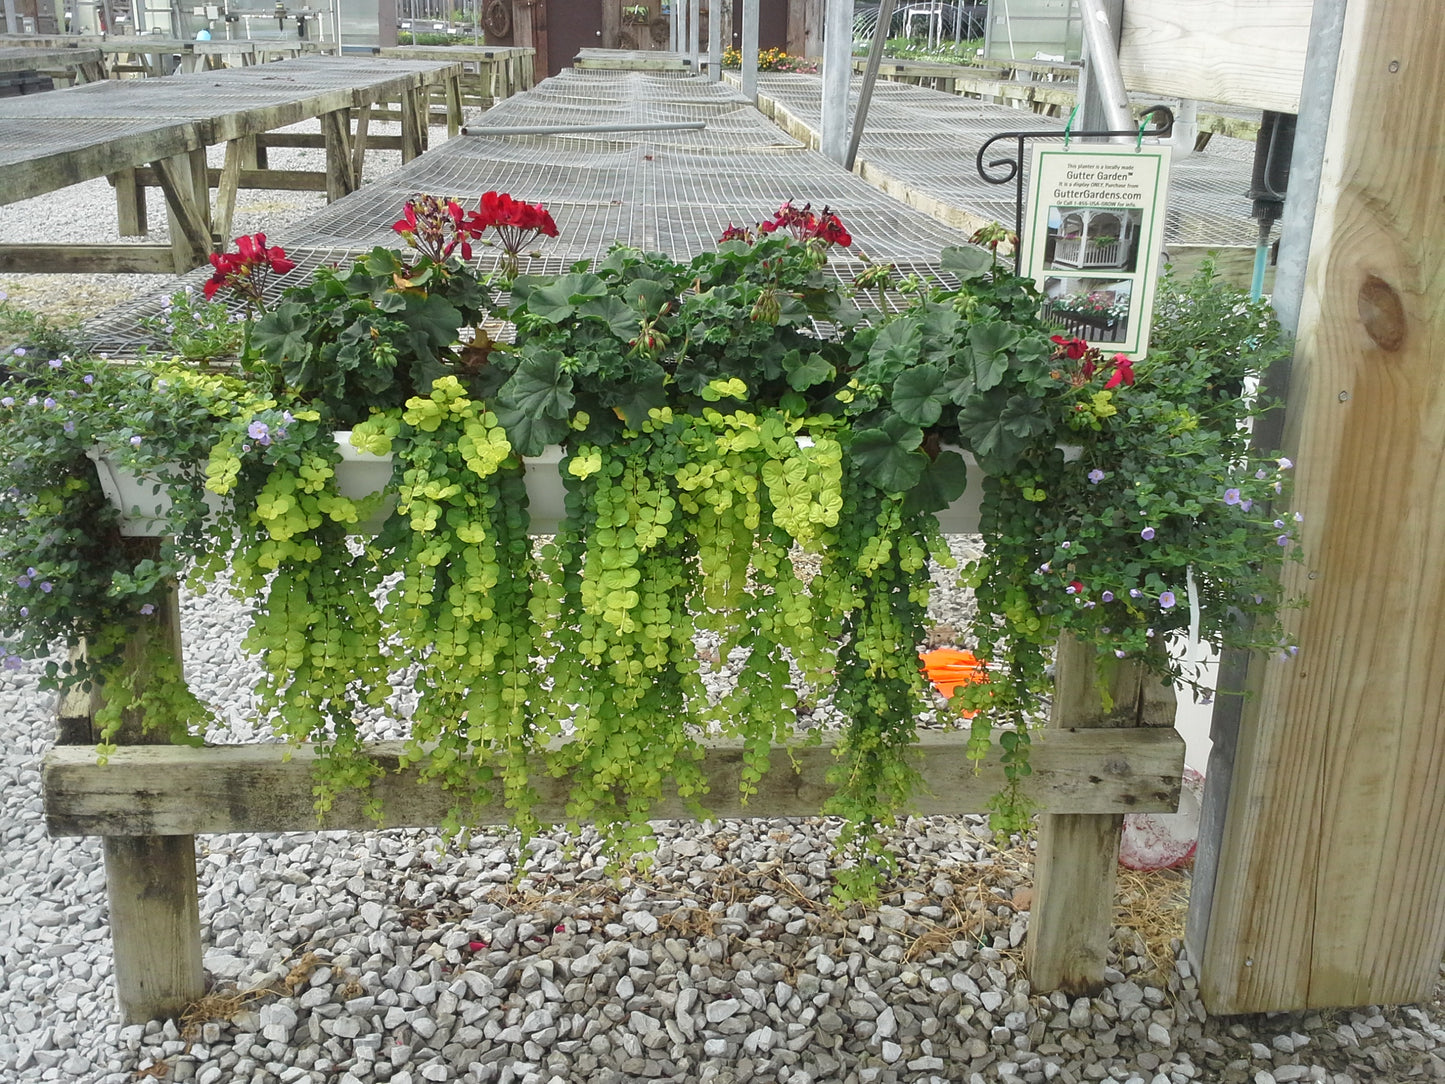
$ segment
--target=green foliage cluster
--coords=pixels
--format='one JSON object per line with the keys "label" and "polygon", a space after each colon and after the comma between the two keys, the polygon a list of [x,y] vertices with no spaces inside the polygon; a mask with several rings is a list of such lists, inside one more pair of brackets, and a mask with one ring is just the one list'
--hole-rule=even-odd
{"label": "green foliage cluster", "polygon": [[[594,821],[623,848],[645,847],[647,811],[670,792],[704,809],[703,742],[719,735],[742,741],[744,793],[755,792],[776,743],[822,739],[798,710],[830,697],[846,718],[828,811],[846,816],[841,890],[866,895],[889,870],[883,836],[918,779],[911,758],[917,715],[934,703],[916,657],[925,633],[929,559],[948,560],[935,516],[971,482],[983,486],[987,556],[967,573],[982,602],[973,635],[993,670],[954,701],[974,710],[972,753],[983,759],[991,725],[1012,724],[1003,755],[1015,784],[1027,771],[1027,725],[1039,707],[1051,645],[1063,630],[1173,673],[1163,640],[1189,623],[1187,583],[1207,614],[1196,633],[1211,644],[1283,644],[1272,577],[1296,532],[1267,509],[1282,473],[1246,449],[1247,383],[1280,347],[1263,312],[1207,280],[1166,289],[1157,352],[1135,370],[1049,338],[1034,291],[977,248],[944,253],[954,284],[892,281],[891,268],[871,268],[847,286],[826,267],[827,244],[776,233],[731,242],[685,263],[623,247],[559,275],[517,278],[505,305],[454,256],[407,258],[384,249],[294,284],[255,324],[242,365],[226,372],[158,361],[122,367],[40,351],[11,358],[0,447],[0,498],[18,526],[0,535],[0,618],[11,658],[44,654],[55,640],[90,644],[90,669],[52,668],[55,682],[100,678],[125,704],[150,704],[179,731],[197,724],[178,675],[157,641],[150,688],[124,687],[121,649],[151,627],[169,581],[231,570],[232,587],[256,603],[246,646],[262,659],[261,707],[284,737],[324,747],[317,807],[374,778],[357,719],[390,700],[398,673],[411,669],[416,695],[409,757],[456,795],[453,829],[464,829],[471,801],[500,793],[526,831],[542,774],[571,777],[570,817]],[[157,558],[133,559],[86,455],[99,453],[169,489],[173,503]],[[526,457],[560,444],[567,514],[549,541],[532,543]],[[392,456],[392,481],[380,495],[342,492],[340,429],[357,452]],[[741,670],[731,692],[713,699],[702,679],[701,644]],[[1025,807],[1016,785],[999,801],[999,825],[1017,828]],[[821,571],[805,583],[798,554],[818,554]]]}

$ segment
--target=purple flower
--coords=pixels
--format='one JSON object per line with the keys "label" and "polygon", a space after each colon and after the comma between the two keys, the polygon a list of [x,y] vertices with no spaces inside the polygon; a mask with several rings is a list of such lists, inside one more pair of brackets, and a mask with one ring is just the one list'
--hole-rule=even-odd
{"label": "purple flower", "polygon": [[1140,536],[1143,540],[1148,541],[1153,540],[1156,533],[1154,528],[1150,527],[1146,527],[1140,531]]}
{"label": "purple flower", "polygon": [[1252,509],[1253,503],[1252,499],[1246,499],[1240,502],[1241,511],[1248,512]]}
{"label": "purple flower", "polygon": [[1255,472],[1255,478],[1262,480],[1267,477],[1267,473],[1262,467]]}
{"label": "purple flower", "polygon": [[248,435],[259,444],[263,446],[269,445],[271,442],[268,425],[264,422],[257,420],[250,423],[247,430]]}
{"label": "purple flower", "polygon": [[1277,537],[1276,541],[1279,546],[1284,547],[1288,545],[1289,541],[1289,536],[1286,534],[1282,534]]}
{"label": "purple flower", "polygon": [[91,385],[94,383],[94,374],[86,374],[82,379],[84,384]]}
{"label": "purple flower", "polygon": [[63,368],[63,361],[58,358],[50,359],[48,363],[49,367],[57,370]]}
{"label": "purple flower", "polygon": [[142,444],[142,437],[138,435],[135,435],[130,438],[130,444],[137,447]]}
{"label": "purple flower", "polygon": [[1116,657],[1121,659],[1125,657],[1126,653],[1123,649],[1115,649],[1115,653]]}
{"label": "purple flower", "polygon": [[28,589],[32,584],[31,575],[23,574],[17,577],[16,582],[19,587]]}
{"label": "purple flower", "polygon": [[1071,544],[1069,541],[1066,540],[1061,543],[1061,549],[1069,549]]}
{"label": "purple flower", "polygon": [[48,581],[42,581],[39,586],[43,593],[51,593],[53,589],[53,584]]}
{"label": "purple flower", "polygon": [[1241,498],[1241,494],[1239,488],[1230,488],[1225,491],[1223,498],[1223,502],[1227,505],[1239,505]]}
{"label": "purple flower", "polygon": [[52,409],[56,407],[57,403],[55,399],[51,397],[47,397],[42,404],[45,409]]}
{"label": "purple flower", "polygon": [[22,665],[22,661],[20,657],[16,655],[6,655],[4,662],[4,667],[8,670],[16,670],[20,669]]}
{"label": "purple flower", "polygon": [[15,403],[15,399],[10,396],[5,396],[4,398],[0,398],[0,405],[7,407],[13,407]]}
{"label": "purple flower", "polygon": [[21,617],[28,617],[30,612],[28,606],[22,606],[19,612]]}
{"label": "purple flower", "polygon": [[67,435],[75,433],[75,425],[73,421],[68,420],[63,423],[63,430]]}
{"label": "purple flower", "polygon": [[1288,458],[1282,458],[1278,460],[1278,462],[1280,469],[1285,470],[1291,469],[1294,465],[1293,461]]}
{"label": "purple flower", "polygon": [[26,348],[18,346],[14,348],[13,353],[15,356],[22,357],[26,355]]}
{"label": "purple flower", "polygon": [[1153,638],[1155,634],[1155,630],[1152,628],[1146,628],[1146,638]]}
{"label": "purple flower", "polygon": [[1039,566],[1038,573],[1047,573],[1051,571],[1051,566],[1050,562],[1045,562]]}
{"label": "purple flower", "polygon": [[1087,476],[1088,480],[1091,484],[1097,484],[1104,479],[1105,473],[1100,469],[1095,469],[1090,471]]}
{"label": "purple flower", "polygon": [[1101,594],[1102,601],[1106,603],[1114,601],[1115,596],[1113,592],[1109,590],[1104,590]]}
{"label": "purple flower", "polygon": [[1176,598],[1173,592],[1166,590],[1159,596],[1159,603],[1162,609],[1168,609],[1173,607],[1176,603]]}
{"label": "purple flower", "polygon": [[1281,519],[1277,519],[1273,521],[1273,525],[1278,529],[1282,529],[1286,526],[1285,522]]}
{"label": "purple flower", "polygon": [[1142,594],[1141,590],[1136,588],[1131,588],[1129,592],[1130,597],[1136,599],[1140,598]]}
{"label": "purple flower", "polygon": [[1293,515],[1294,522],[1298,523],[1302,523],[1304,518],[1301,512],[1296,511]]}
{"label": "purple flower", "polygon": [[149,616],[155,612],[155,606],[150,603],[145,603],[140,609],[140,614]]}

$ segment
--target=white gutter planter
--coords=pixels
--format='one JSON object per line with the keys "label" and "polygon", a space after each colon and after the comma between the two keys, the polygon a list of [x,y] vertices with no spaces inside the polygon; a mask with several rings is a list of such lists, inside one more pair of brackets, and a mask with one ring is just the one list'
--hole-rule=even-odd
{"label": "white gutter planter", "polygon": [[[128,537],[147,537],[161,533],[172,504],[163,484],[155,475],[139,475],[112,462],[94,448],[88,454],[95,463],[103,493],[121,515],[121,534]],[[528,496],[531,534],[554,535],[565,516],[565,492],[558,468],[565,454],[560,446],[549,446],[538,456],[525,458],[525,483]],[[358,450],[350,444],[351,430],[341,430],[334,433],[341,460],[336,469],[339,494],[355,501],[382,492],[392,478],[392,456],[380,456]],[[966,463],[970,485],[963,495],[936,515],[944,534],[975,534],[980,530],[981,473],[972,455],[960,449],[947,449],[958,451]],[[372,516],[358,524],[352,534],[369,535],[377,533],[394,508],[393,496]],[[1083,449],[1073,445],[1059,445],[1067,462],[1077,459]],[[219,512],[223,497],[209,492],[204,497],[213,512]]]}

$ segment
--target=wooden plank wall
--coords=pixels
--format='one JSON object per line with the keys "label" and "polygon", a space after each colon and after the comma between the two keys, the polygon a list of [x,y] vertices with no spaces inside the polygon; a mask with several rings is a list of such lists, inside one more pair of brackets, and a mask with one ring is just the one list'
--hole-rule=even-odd
{"label": "wooden plank wall", "polygon": [[1128,89],[1297,114],[1313,0],[1125,0],[1119,64]]}
{"label": "wooden plank wall", "polygon": [[1258,695],[1245,704],[1201,965],[1201,993],[1209,1012],[1228,1013],[1427,1001],[1435,993],[1445,941],[1445,565],[1439,541],[1445,525],[1445,384],[1440,379],[1439,345],[1445,338],[1445,173],[1439,169],[1445,102],[1438,92],[1440,56],[1445,55],[1445,5],[1348,0],[1290,387],[1285,443],[1298,463],[1294,508],[1303,514],[1303,562],[1286,569],[1286,588],[1309,604],[1292,616],[1300,644],[1297,658],[1260,660],[1250,676]]}

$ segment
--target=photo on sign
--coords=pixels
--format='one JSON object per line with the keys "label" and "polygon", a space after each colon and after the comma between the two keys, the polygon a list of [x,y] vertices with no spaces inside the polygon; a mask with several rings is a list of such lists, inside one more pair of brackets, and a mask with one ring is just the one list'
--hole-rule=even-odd
{"label": "photo on sign", "polygon": [[1133,273],[1137,268],[1143,211],[1137,208],[1078,207],[1053,205],[1048,208],[1048,221],[1043,254],[1043,269],[1047,271],[1091,271]]}
{"label": "photo on sign", "polygon": [[1125,278],[1087,277],[1046,277],[1043,284],[1044,299],[1041,314],[1045,322],[1059,329],[1061,334],[1097,343],[1122,343],[1128,340],[1133,302],[1133,280]]}

